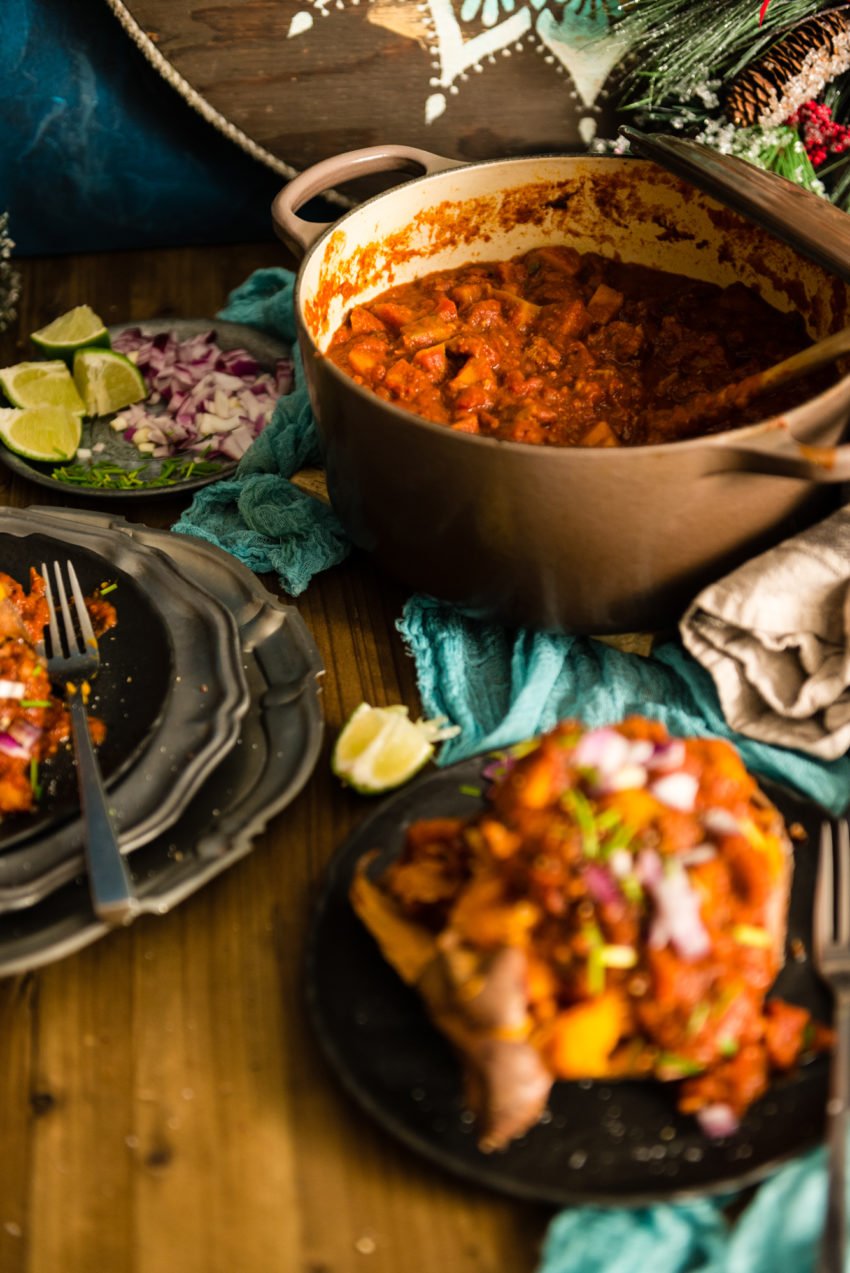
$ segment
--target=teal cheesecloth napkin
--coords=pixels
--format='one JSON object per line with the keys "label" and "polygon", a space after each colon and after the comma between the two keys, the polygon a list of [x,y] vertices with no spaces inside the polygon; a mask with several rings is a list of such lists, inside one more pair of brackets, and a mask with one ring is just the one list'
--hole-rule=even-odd
{"label": "teal cheesecloth napkin", "polygon": [[[420,595],[409,599],[397,626],[415,663],[424,714],[448,717],[462,732],[444,745],[437,763],[444,764],[525,738],[572,714],[596,726],[635,712],[662,720],[673,733],[732,738],[753,770],[792,786],[835,813],[842,811],[850,791],[850,760],[845,757],[829,762],[735,734],[725,723],[711,676],[676,642],[667,643],[647,658],[625,653],[593,639],[505,628],[465,617],[453,607]],[[758,1192],[733,1225],[728,1224],[721,1201],[708,1199],[638,1208],[577,1207],[563,1211],[551,1223],[543,1245],[539,1273],[642,1273],[649,1263],[653,1273],[811,1273],[824,1210],[825,1178],[823,1152],[818,1150],[781,1168]],[[274,572],[290,595],[300,594],[315,574],[343,560],[350,546],[332,510],[298,490],[287,479],[299,469],[322,461],[297,349],[294,392],[279,402],[270,424],[240,463],[233,477],[202,489],[174,529],[216,543],[259,573]],[[219,317],[252,325],[294,344],[293,277],[287,270],[267,269],[256,272],[233,293]]]}

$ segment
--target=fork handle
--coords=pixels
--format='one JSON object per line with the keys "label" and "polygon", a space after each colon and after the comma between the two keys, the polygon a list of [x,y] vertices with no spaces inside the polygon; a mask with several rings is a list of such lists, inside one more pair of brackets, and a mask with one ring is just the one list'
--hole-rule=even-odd
{"label": "fork handle", "polygon": [[850,991],[836,994],[834,1021],[836,1033],[836,1046],[830,1069],[830,1077],[828,1150],[829,1162],[827,1207],[823,1240],[817,1269],[819,1273],[844,1273],[847,1236],[846,1177],[846,1139],[848,1123],[848,1102],[850,1098]]}
{"label": "fork handle", "polygon": [[89,729],[86,709],[82,693],[78,692],[70,698],[69,707],[74,735],[78,785],[85,830],[85,849],[91,898],[96,916],[111,927],[129,923],[140,910],[109,814],[106,794]]}

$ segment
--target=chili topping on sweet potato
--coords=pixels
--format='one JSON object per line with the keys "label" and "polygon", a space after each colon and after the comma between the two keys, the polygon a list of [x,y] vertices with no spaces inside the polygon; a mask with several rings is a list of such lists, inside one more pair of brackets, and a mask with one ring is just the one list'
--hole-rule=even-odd
{"label": "chili topping on sweet potato", "polygon": [[635,717],[609,728],[589,729],[567,720],[533,744],[521,758],[506,760],[482,812],[469,820],[448,818],[416,822],[407,831],[403,854],[375,883],[367,872],[371,855],[362,861],[352,887],[352,904],[402,978],[418,988],[437,1026],[452,1040],[465,1063],[468,1101],[480,1120],[482,1148],[501,1147],[539,1121],[554,1080],[641,1077],[679,1081],[678,1108],[697,1115],[709,1135],[727,1134],[776,1073],[794,1068],[804,1053],[828,1046],[830,1035],[803,1009],[766,997],[783,962],[793,853],[781,816],[745,768],[735,748],[720,739],[674,739],[657,723]]}

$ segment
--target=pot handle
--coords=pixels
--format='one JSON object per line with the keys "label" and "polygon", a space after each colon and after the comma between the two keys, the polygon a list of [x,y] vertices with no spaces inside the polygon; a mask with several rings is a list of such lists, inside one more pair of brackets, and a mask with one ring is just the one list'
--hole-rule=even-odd
{"label": "pot handle", "polygon": [[836,446],[816,446],[796,440],[785,421],[778,421],[755,441],[725,442],[715,448],[716,462],[710,466],[708,472],[722,472],[737,471],[789,478],[823,484],[831,484],[850,481],[850,445]]}
{"label": "pot handle", "polygon": [[315,222],[306,220],[297,215],[298,209],[311,198],[355,177],[396,169],[418,175],[429,174],[464,165],[462,161],[448,158],[420,149],[403,145],[385,145],[349,151],[319,162],[300,173],[279,192],[272,204],[272,217],[276,234],[298,255],[303,255],[333,222]]}

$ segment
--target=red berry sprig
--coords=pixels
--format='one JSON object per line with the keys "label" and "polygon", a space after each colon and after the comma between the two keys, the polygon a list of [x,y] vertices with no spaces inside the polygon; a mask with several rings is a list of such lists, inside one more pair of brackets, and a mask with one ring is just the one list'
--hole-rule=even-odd
{"label": "red berry sprig", "polygon": [[802,104],[786,121],[789,126],[798,128],[804,147],[814,168],[818,167],[831,155],[839,155],[850,149],[850,127],[836,122],[832,117],[831,109],[825,104],[811,100]]}

